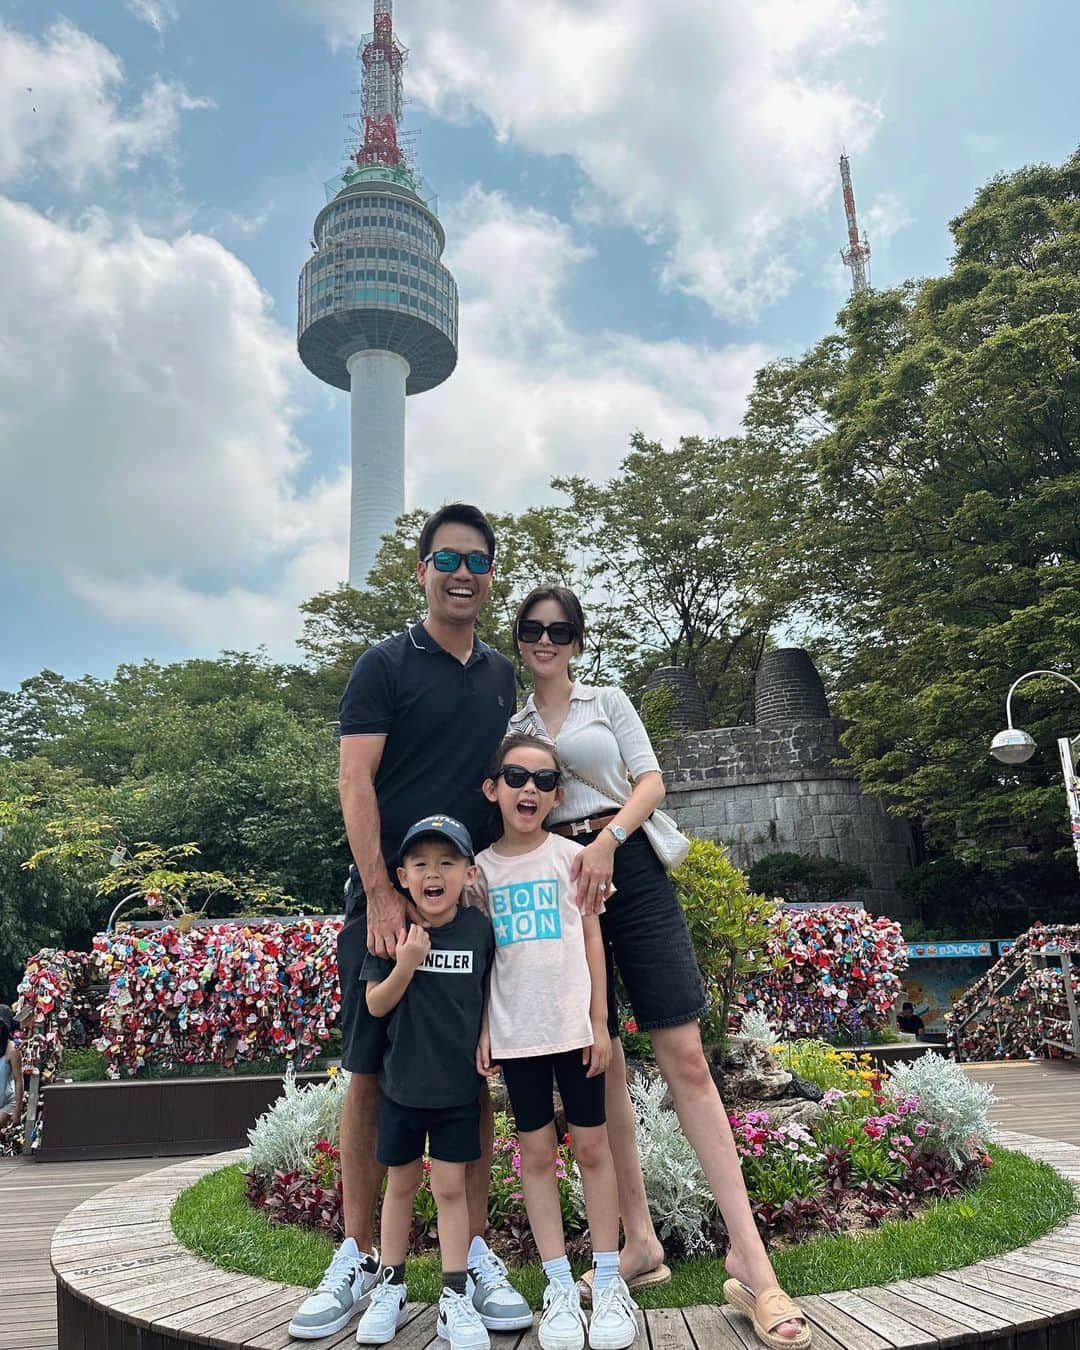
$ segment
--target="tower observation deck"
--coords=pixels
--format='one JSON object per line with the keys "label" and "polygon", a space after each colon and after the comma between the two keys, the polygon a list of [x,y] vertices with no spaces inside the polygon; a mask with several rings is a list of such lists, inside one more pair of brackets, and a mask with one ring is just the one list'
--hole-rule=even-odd
{"label": "tower observation deck", "polygon": [[352,467],[349,582],[363,588],[381,541],[404,509],[405,396],[433,389],[450,375],[457,361],[458,295],[455,280],[440,260],[446,238],[435,212],[435,199],[409,165],[396,139],[401,110],[401,70],[407,54],[392,33],[391,0],[375,0],[375,28],[359,49],[363,67],[363,141],[347,171],[327,185],[328,202],[318,214],[313,231],[314,252],[300,272],[298,300],[298,352],[303,363],[320,380],[350,392],[351,459]]}

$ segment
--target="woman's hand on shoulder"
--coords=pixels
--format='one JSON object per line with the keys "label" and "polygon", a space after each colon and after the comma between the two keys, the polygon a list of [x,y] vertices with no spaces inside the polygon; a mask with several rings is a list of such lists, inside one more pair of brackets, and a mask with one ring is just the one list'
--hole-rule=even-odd
{"label": "woman's hand on shoulder", "polygon": [[574,900],[582,916],[596,915],[601,911],[609,895],[613,871],[613,862],[616,845],[614,838],[608,831],[602,831],[592,843],[580,849],[571,865],[571,880],[575,885]]}

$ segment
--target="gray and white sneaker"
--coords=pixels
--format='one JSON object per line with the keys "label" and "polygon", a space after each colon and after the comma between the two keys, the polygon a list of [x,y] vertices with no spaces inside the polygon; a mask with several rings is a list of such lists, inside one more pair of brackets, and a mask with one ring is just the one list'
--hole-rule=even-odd
{"label": "gray and white sneaker", "polygon": [[489,1330],[506,1331],[526,1329],[532,1325],[532,1312],[524,1298],[510,1283],[506,1265],[489,1249],[482,1255],[477,1263],[469,1268],[467,1292],[484,1326]]}
{"label": "gray and white sneaker", "polygon": [[381,1269],[377,1254],[364,1257],[353,1238],[347,1238],[337,1250],[319,1284],[297,1309],[288,1328],[291,1337],[308,1340],[319,1339],[339,1331],[366,1305],[372,1289],[380,1279]]}
{"label": "gray and white sneaker", "polygon": [[392,1284],[387,1270],[371,1292],[369,1303],[358,1324],[356,1334],[356,1343],[363,1345],[380,1345],[389,1343],[407,1319],[407,1292],[405,1284]]}
{"label": "gray and white sneaker", "polygon": [[614,1281],[599,1292],[594,1292],[592,1312],[589,1325],[589,1350],[624,1350],[632,1345],[637,1336],[636,1305],[624,1280],[617,1276]]}
{"label": "gray and white sneaker", "polygon": [[568,1286],[552,1279],[546,1287],[543,1299],[543,1308],[538,1329],[538,1339],[541,1350],[584,1350],[586,1335],[586,1319],[581,1309],[578,1291],[575,1285]]}
{"label": "gray and white sneaker", "polygon": [[468,1298],[444,1287],[439,1301],[436,1331],[438,1337],[448,1342],[450,1350],[490,1350],[490,1338],[474,1306]]}

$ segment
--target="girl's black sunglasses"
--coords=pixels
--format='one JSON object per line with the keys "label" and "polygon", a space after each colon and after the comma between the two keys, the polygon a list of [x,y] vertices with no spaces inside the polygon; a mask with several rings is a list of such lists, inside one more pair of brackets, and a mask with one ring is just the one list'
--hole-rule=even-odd
{"label": "girl's black sunglasses", "polygon": [[552,644],[563,646],[571,644],[577,637],[576,627],[569,622],[561,621],[546,625],[536,620],[524,619],[519,622],[517,629],[517,636],[520,641],[528,643],[537,643],[546,632]]}
{"label": "girl's black sunglasses", "polygon": [[562,772],[557,769],[542,769],[531,771],[520,765],[506,763],[498,771],[495,777],[502,777],[508,786],[514,789],[522,789],[531,778],[538,791],[544,793],[554,791],[558,786]]}

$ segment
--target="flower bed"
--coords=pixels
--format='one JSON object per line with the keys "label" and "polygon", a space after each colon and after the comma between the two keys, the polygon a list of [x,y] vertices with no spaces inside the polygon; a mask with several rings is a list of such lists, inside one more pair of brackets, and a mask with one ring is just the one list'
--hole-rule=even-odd
{"label": "flower bed", "polygon": [[[910,1218],[930,1201],[951,1197],[978,1186],[989,1168],[987,1110],[993,1099],[988,1089],[968,1081],[956,1065],[933,1054],[881,1074],[863,1057],[813,1041],[775,1047],[787,1066],[824,1089],[819,1116],[809,1125],[773,1125],[766,1110],[731,1115],[731,1123],[757,1222],[765,1237],[775,1243],[795,1243],[817,1234],[857,1233],[894,1218]],[[290,1078],[283,1098],[253,1129],[247,1196],[273,1220],[341,1233],[341,1207],[336,1153],[341,1076],[299,1090]],[[663,1080],[637,1081],[632,1086],[646,1189],[657,1230],[673,1257],[722,1253],[727,1236],[696,1158],[665,1099]],[[498,1116],[489,1219],[497,1248],[513,1263],[535,1258],[520,1186],[520,1158],[509,1118]],[[566,1140],[553,1158],[570,1245],[585,1229],[581,1188]],[[413,1253],[422,1254],[434,1244],[435,1204],[425,1180],[414,1208]]]}

